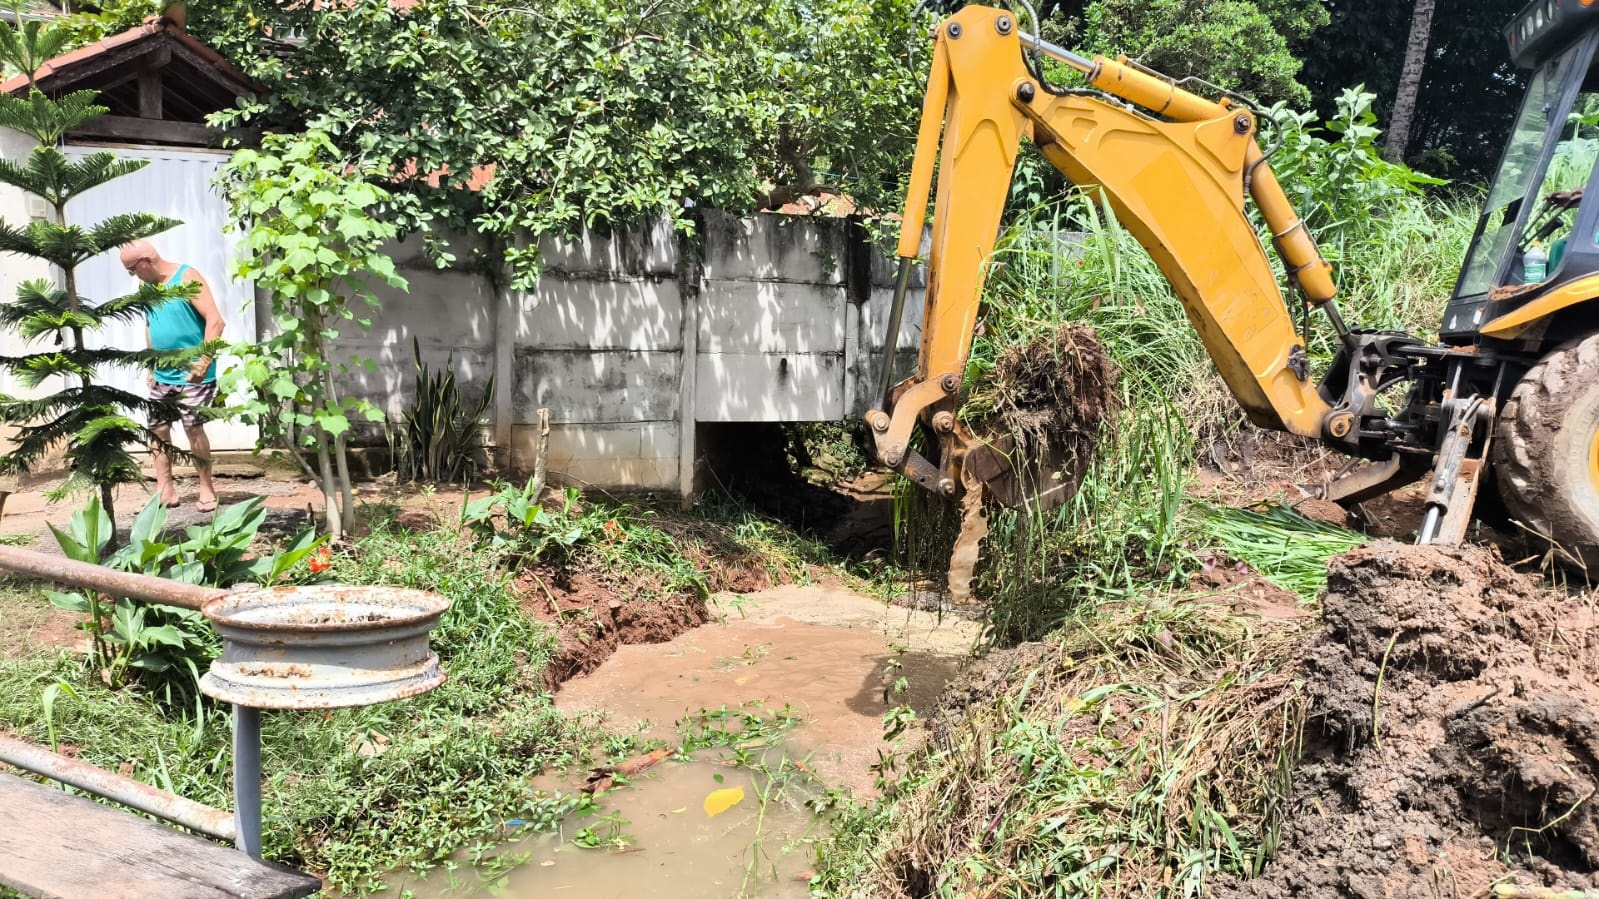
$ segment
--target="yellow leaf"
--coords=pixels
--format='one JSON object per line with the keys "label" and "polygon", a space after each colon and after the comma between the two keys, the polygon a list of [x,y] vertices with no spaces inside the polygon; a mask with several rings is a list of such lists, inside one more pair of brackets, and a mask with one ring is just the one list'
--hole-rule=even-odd
{"label": "yellow leaf", "polygon": [[740,787],[717,789],[708,795],[704,802],[704,809],[708,817],[713,817],[724,812],[740,803],[744,797],[744,790]]}

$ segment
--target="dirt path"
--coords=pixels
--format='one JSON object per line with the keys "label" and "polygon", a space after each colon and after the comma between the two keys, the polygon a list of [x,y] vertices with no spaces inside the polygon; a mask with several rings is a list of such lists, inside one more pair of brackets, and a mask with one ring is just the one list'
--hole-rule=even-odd
{"label": "dirt path", "polygon": [[[789,585],[743,596],[720,595],[713,600],[716,619],[663,644],[623,646],[594,672],[568,680],[557,695],[556,706],[568,712],[587,710],[607,712],[611,727],[626,731],[643,722],[649,735],[675,740],[674,722],[700,709],[737,708],[747,703],[773,708],[789,705],[804,718],[789,744],[810,755],[809,763],[824,783],[869,795],[874,779],[871,768],[883,743],[883,714],[891,707],[907,703],[924,717],[970,650],[978,634],[975,622],[895,607],[837,586]],[[891,688],[900,676],[907,682],[904,694],[895,695]]]}

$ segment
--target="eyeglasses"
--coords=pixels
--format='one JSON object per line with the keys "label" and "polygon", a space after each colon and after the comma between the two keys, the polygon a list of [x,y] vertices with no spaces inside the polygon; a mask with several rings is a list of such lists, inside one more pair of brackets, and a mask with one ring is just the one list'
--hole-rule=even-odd
{"label": "eyeglasses", "polygon": [[136,274],[139,267],[146,261],[141,259],[133,262],[124,266],[127,273],[131,275]]}

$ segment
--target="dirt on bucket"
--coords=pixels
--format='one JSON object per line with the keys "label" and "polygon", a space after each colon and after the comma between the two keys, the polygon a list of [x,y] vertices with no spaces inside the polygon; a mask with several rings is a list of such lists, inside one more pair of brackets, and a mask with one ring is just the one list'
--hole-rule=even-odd
{"label": "dirt on bucket", "polygon": [[1315,896],[1390,899],[1484,896],[1496,882],[1567,889],[1599,886],[1599,693],[1595,617],[1589,600],[1547,590],[1504,564],[1492,549],[1419,546],[1380,542],[1332,560],[1324,603],[1325,629],[1306,644],[1301,660],[1310,708],[1303,758],[1294,775],[1290,804],[1276,855],[1258,879],[1218,884],[1212,895],[1226,899]]}
{"label": "dirt on bucket", "polygon": [[[1003,351],[978,393],[992,403],[993,412],[975,424],[973,430],[993,448],[975,447],[967,463],[1001,503],[1013,506],[1048,493],[1047,505],[1058,505],[1069,499],[1085,474],[1104,427],[1119,407],[1115,386],[1121,374],[1092,327],[1067,324]],[[996,477],[999,471],[1011,477]]]}

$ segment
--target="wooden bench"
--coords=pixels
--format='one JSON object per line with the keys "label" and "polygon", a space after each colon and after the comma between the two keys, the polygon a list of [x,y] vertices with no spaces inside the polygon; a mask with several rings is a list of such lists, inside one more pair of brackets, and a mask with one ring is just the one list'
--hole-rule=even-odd
{"label": "wooden bench", "polygon": [[0,884],[32,896],[66,899],[93,897],[124,899],[220,899],[227,896],[254,899],[290,899],[309,895],[322,887],[318,879],[292,869],[254,859],[244,853],[174,829],[160,823],[8,774],[0,774]]}

